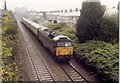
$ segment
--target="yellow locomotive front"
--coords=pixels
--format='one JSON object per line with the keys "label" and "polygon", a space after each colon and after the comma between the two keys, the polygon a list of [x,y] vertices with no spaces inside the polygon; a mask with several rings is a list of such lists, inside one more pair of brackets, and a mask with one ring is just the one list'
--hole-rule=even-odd
{"label": "yellow locomotive front", "polygon": [[73,51],[72,42],[68,41],[70,42],[57,42],[56,52],[56,56],[69,56],[73,55]]}
{"label": "yellow locomotive front", "polygon": [[56,37],[57,40],[55,46],[55,53],[54,53],[57,58],[57,60],[64,61],[68,61],[72,58],[73,54],[73,50],[72,41],[67,37],[61,37],[57,39]]}

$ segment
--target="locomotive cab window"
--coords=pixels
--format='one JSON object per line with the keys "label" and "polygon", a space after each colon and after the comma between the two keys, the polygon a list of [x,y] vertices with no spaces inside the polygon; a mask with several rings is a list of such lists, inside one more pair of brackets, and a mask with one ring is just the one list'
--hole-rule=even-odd
{"label": "locomotive cab window", "polygon": [[70,42],[65,42],[65,47],[68,46],[72,46],[72,43]]}
{"label": "locomotive cab window", "polygon": [[60,47],[58,46],[63,47],[72,46],[72,43],[70,42],[57,42],[57,46]]}
{"label": "locomotive cab window", "polygon": [[64,42],[57,42],[57,46],[64,46]]}

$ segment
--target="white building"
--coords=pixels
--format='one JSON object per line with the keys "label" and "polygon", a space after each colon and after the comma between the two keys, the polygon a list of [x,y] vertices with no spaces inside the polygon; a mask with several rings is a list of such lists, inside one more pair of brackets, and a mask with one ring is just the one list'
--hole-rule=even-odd
{"label": "white building", "polygon": [[69,23],[76,24],[78,19],[79,19],[80,14],[80,10],[79,12],[77,8],[77,11],[74,10],[73,12],[72,10],[68,12],[55,12],[47,13],[47,17],[48,21],[54,21],[55,20],[59,23],[60,22],[64,22]]}

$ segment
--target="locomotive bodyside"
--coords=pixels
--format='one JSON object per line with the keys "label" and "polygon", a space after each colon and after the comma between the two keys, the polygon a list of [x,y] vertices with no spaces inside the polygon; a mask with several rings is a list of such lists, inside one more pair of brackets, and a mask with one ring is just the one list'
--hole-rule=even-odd
{"label": "locomotive bodyside", "polygon": [[49,29],[45,27],[41,27],[38,31],[38,37],[41,42],[53,53],[53,42],[51,38],[49,38],[50,33],[48,31]]}

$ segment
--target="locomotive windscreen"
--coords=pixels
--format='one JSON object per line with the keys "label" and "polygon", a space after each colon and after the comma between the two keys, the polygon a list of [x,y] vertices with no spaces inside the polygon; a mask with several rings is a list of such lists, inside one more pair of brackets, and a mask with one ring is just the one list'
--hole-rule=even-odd
{"label": "locomotive windscreen", "polygon": [[60,47],[58,46],[63,47],[72,46],[72,42],[68,41],[70,42],[57,42],[57,46]]}

